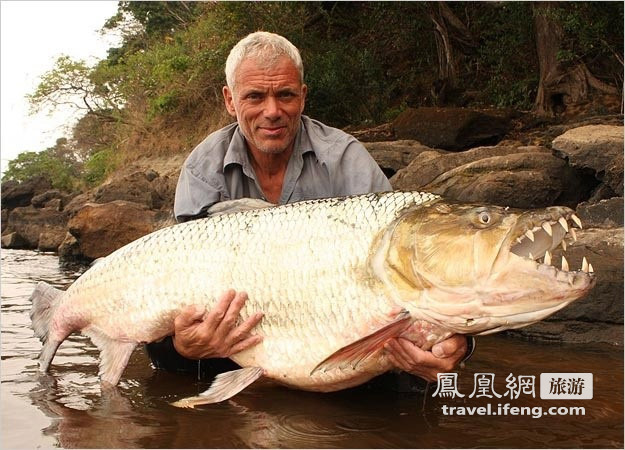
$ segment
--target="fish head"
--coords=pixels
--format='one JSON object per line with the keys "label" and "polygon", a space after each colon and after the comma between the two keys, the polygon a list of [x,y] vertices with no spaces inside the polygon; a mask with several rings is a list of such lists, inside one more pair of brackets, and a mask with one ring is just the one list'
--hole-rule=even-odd
{"label": "fish head", "polygon": [[448,203],[440,201],[407,212],[399,218],[386,242],[384,266],[386,279],[414,303],[416,314],[460,333],[485,334],[512,328],[518,328],[541,320],[586,294],[596,282],[592,267],[585,259],[580,270],[571,270],[564,259],[560,269],[552,265],[552,251],[574,236],[574,227],[581,227],[581,223],[572,210],[565,207],[553,207],[529,211],[486,205]]}

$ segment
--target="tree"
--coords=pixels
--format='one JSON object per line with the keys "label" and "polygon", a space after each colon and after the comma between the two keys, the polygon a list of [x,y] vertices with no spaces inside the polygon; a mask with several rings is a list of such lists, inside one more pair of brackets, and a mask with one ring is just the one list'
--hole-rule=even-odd
{"label": "tree", "polygon": [[454,13],[444,1],[438,2],[427,2],[426,5],[428,14],[434,25],[434,33],[438,57],[438,79],[433,87],[433,96],[436,98],[443,98],[445,89],[456,87],[458,83],[460,68],[459,70],[461,56],[477,46],[477,42],[468,28]]}
{"label": "tree", "polygon": [[8,167],[3,176],[2,181],[14,180],[20,182],[36,177],[41,176],[47,178],[55,188],[70,191],[74,190],[79,184],[79,175],[81,168],[81,163],[76,159],[75,155],[68,146],[68,142],[66,138],[61,138],[56,141],[56,145],[40,152],[29,151],[20,153],[17,157],[9,162]]}
{"label": "tree", "polygon": [[618,95],[618,89],[596,78],[590,71],[582,58],[577,57],[571,49],[567,49],[564,45],[565,37],[565,30],[562,23],[562,18],[565,12],[559,4],[548,2],[537,2],[532,4],[535,27],[535,34],[539,66],[539,81],[538,90],[535,102],[535,112],[540,115],[552,116],[564,110],[567,106],[579,103],[588,99],[591,88],[606,94]]}

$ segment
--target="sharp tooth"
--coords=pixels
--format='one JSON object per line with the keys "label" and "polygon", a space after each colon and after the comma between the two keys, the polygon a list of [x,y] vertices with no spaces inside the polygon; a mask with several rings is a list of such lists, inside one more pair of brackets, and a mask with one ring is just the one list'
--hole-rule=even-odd
{"label": "sharp tooth", "polygon": [[534,257],[530,251],[529,253],[529,258],[533,260],[534,260]]}
{"label": "sharp tooth", "polygon": [[580,229],[584,228],[582,226],[582,225],[581,221],[577,215],[573,214],[572,213],[571,218]]}
{"label": "sharp tooth", "polygon": [[586,257],[584,256],[583,258],[581,270],[584,272],[588,272],[589,268],[589,266]]}
{"label": "sharp tooth", "polygon": [[574,243],[575,242],[577,241],[577,237],[576,232],[574,228],[571,228],[570,231],[571,236],[572,235]]}
{"label": "sharp tooth", "polygon": [[553,236],[552,228],[550,223],[548,222],[544,222],[542,225],[542,227],[549,236]]}
{"label": "sharp tooth", "polygon": [[523,238],[519,237],[517,239],[516,237],[516,241],[519,243],[522,243],[522,239]]}
{"label": "sharp tooth", "polygon": [[562,270],[568,272],[569,270],[569,266],[568,262],[564,256],[562,256]]}
{"label": "sharp tooth", "polygon": [[551,253],[550,255],[549,251],[546,251],[544,258],[544,264],[549,265],[551,265]]}
{"label": "sharp tooth", "polygon": [[534,242],[534,234],[532,230],[528,230],[525,234],[525,236],[527,236],[530,241]]}
{"label": "sharp tooth", "polygon": [[567,245],[565,241],[563,240],[562,239],[561,243],[563,250],[566,251],[567,247]]}
{"label": "sharp tooth", "polygon": [[592,265],[593,264],[589,264],[588,271],[590,273],[594,273],[594,269]]}
{"label": "sharp tooth", "polygon": [[569,230],[568,224],[567,220],[563,217],[561,217],[558,221],[565,231],[566,232],[570,231]]}

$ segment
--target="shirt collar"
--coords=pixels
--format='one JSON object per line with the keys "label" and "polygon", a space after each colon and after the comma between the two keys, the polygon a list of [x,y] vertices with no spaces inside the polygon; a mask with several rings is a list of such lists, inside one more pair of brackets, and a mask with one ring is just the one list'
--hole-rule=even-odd
{"label": "shirt collar", "polygon": [[[224,169],[231,164],[237,164],[241,166],[245,174],[253,178],[253,172],[247,149],[247,145],[245,138],[237,124],[224,158],[223,165]],[[295,157],[301,159],[303,154],[314,151],[310,138],[304,126],[302,121],[300,121],[300,126],[295,138],[294,150],[291,158]]]}

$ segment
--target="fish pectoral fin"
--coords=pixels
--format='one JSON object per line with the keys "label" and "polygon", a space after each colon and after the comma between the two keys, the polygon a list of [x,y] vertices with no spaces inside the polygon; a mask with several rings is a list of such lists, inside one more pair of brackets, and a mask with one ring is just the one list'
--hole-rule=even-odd
{"label": "fish pectoral fin", "polygon": [[409,326],[411,318],[410,313],[406,310],[402,310],[391,322],[383,326],[372,333],[340,349],[318,364],[310,373],[311,376],[319,370],[326,371],[336,368],[343,368],[350,366],[355,370],[358,364],[377,351],[383,348],[385,342],[394,337],[398,336]]}
{"label": "fish pectoral fin", "polygon": [[217,403],[228,399],[240,392],[263,375],[264,370],[259,367],[247,367],[244,368],[219,374],[214,380],[209,389],[203,392],[197,396],[185,398],[172,403],[173,406],[189,408],[205,404]]}

